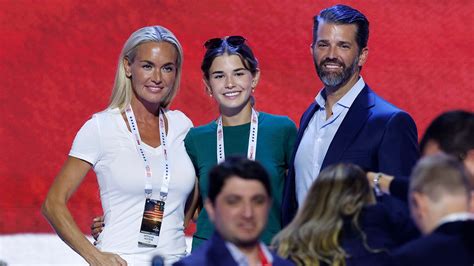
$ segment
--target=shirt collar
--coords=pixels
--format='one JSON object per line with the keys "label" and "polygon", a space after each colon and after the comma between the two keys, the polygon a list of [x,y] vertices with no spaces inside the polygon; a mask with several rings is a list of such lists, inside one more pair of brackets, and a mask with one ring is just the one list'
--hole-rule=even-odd
{"label": "shirt collar", "polygon": [[[249,265],[248,259],[247,258],[244,253],[243,253],[239,250],[237,246],[230,242],[226,241],[225,240],[225,244],[234,260],[236,261],[238,265]],[[270,263],[274,262],[273,261],[273,257],[271,253],[266,246],[266,245],[260,242],[259,244],[261,249]]]}
{"label": "shirt collar", "polygon": [[[346,108],[350,108],[352,104],[355,100],[358,95],[362,90],[365,86],[365,83],[361,75],[358,80],[353,86],[336,104],[340,105]],[[316,95],[315,100],[318,105],[319,105],[321,109],[324,109],[326,100],[326,92],[324,88]]]}
{"label": "shirt collar", "polygon": [[458,221],[461,221],[474,220],[474,215],[473,213],[465,212],[460,212],[456,213],[453,213],[446,216],[441,219],[438,223],[437,227],[438,227],[446,223]]}

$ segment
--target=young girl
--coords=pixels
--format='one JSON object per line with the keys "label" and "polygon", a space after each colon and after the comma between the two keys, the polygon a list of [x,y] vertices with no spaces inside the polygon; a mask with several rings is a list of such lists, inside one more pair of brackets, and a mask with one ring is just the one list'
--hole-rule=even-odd
{"label": "young girl", "polygon": [[[288,117],[272,115],[255,109],[253,95],[259,80],[260,74],[258,62],[243,36],[229,36],[227,37],[210,39],[205,44],[206,51],[201,67],[207,93],[214,98],[219,106],[220,116],[214,121],[200,127],[192,128],[186,137],[185,142],[186,149],[194,165],[199,182],[199,188],[202,201],[208,196],[208,174],[211,168],[228,156],[235,155],[246,155],[249,159],[259,161],[270,174],[273,198],[273,203],[267,225],[262,237],[265,243],[269,244],[273,236],[281,230],[280,211],[285,173],[288,168],[296,133],[296,126]],[[212,235],[213,227],[205,210],[202,208],[197,219],[197,230],[193,238],[193,250]]]}

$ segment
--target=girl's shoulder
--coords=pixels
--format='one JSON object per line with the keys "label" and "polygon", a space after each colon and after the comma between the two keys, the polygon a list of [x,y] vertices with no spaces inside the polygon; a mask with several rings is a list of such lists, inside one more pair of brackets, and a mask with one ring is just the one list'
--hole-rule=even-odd
{"label": "girl's shoulder", "polygon": [[288,116],[273,114],[263,112],[259,112],[259,120],[263,123],[278,127],[285,127],[296,128],[295,124]]}

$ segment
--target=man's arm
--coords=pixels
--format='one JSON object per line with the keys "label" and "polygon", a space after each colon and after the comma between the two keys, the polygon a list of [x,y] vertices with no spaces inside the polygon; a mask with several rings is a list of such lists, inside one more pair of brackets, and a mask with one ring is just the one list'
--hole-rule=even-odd
{"label": "man's arm", "polygon": [[379,165],[379,171],[394,176],[409,176],[411,171],[419,157],[419,152],[417,136],[417,130],[414,120],[405,112],[397,112],[391,116],[385,128],[384,136],[383,136],[378,153]]}
{"label": "man's arm", "polygon": [[409,176],[396,176],[398,177],[388,175],[383,173],[377,173],[368,171],[367,174],[368,181],[373,189],[375,186],[375,180],[377,175],[379,175],[378,179],[378,183],[379,187],[383,193],[389,194],[397,198],[402,201],[407,202],[408,198],[409,182]]}

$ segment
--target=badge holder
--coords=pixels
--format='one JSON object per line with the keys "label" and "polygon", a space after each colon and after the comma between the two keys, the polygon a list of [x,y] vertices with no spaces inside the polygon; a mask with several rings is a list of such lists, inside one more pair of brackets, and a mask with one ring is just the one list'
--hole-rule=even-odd
{"label": "badge holder", "polygon": [[162,224],[165,202],[161,200],[156,200],[147,198],[145,202],[145,206],[139,235],[138,242],[139,246],[152,247],[154,248],[157,247]]}
{"label": "badge holder", "polygon": [[159,123],[161,143],[163,148],[164,160],[164,178],[160,192],[160,200],[152,199],[151,197],[153,193],[152,182],[152,171],[141,144],[142,143],[131,105],[129,105],[125,110],[128,123],[131,131],[135,137],[137,149],[141,158],[143,159],[145,168],[145,194],[146,198],[138,240],[138,247],[148,247],[157,248],[159,237],[163,220],[165,203],[168,193],[170,178],[169,165],[166,147],[166,133],[164,115],[164,111],[160,108],[159,119]]}

